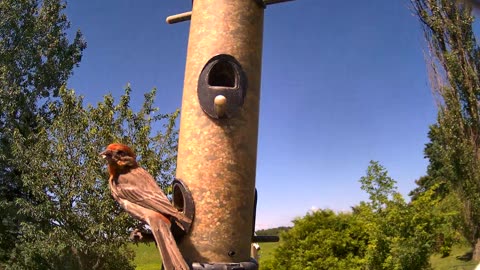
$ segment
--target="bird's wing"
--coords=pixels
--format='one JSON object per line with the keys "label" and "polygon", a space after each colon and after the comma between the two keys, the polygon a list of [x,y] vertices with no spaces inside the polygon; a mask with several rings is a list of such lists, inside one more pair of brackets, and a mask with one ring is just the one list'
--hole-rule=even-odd
{"label": "bird's wing", "polygon": [[174,208],[166,196],[156,183],[152,176],[142,168],[136,168],[125,174],[119,175],[117,182],[117,191],[119,197],[128,201],[149,209],[160,212],[160,213],[174,216],[178,215],[178,211]]}

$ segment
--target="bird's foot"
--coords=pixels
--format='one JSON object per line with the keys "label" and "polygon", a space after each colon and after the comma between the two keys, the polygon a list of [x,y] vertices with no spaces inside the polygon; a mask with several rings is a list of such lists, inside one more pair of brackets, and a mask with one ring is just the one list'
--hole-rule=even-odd
{"label": "bird's foot", "polygon": [[134,242],[137,242],[142,241],[143,237],[142,233],[140,229],[137,229],[133,230],[130,234],[129,239]]}
{"label": "bird's foot", "polygon": [[141,242],[150,242],[155,241],[154,237],[151,231],[139,229],[135,229],[130,233],[129,240],[136,243]]}

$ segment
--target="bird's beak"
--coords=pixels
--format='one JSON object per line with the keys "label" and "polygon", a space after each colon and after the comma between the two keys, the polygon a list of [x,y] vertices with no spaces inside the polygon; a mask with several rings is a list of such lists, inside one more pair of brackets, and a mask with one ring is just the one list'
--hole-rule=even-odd
{"label": "bird's beak", "polygon": [[107,156],[111,155],[111,151],[110,150],[106,150],[104,151],[99,154],[102,158],[106,159],[107,157]]}

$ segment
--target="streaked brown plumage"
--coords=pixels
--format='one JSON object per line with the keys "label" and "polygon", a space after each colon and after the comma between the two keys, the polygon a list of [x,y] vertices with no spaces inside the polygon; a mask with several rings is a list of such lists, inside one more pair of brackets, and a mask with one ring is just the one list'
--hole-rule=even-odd
{"label": "streaked brown plumage", "polygon": [[108,161],[108,170],[110,175],[109,184],[112,195],[122,208],[135,218],[140,220],[149,225],[155,238],[159,250],[166,270],[177,269],[189,269],[178,248],[170,230],[171,223],[169,218],[173,217],[181,223],[189,223],[192,221],[173,207],[167,197],[156,183],[153,177],[146,171],[137,165],[135,153],[126,145],[116,143],[109,145],[105,151],[100,154]]}

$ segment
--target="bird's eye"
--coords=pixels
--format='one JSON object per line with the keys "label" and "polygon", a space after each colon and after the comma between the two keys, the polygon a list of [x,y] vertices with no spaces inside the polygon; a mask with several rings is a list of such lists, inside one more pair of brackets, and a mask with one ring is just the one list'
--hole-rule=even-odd
{"label": "bird's eye", "polygon": [[125,154],[125,152],[121,150],[120,150],[116,153],[119,155],[124,156]]}

